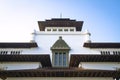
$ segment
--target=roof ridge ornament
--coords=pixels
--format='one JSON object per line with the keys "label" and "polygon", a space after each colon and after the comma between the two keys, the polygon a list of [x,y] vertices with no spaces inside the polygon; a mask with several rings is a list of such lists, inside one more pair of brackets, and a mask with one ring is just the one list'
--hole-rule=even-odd
{"label": "roof ridge ornament", "polygon": [[62,40],[62,36],[59,36],[59,40]]}

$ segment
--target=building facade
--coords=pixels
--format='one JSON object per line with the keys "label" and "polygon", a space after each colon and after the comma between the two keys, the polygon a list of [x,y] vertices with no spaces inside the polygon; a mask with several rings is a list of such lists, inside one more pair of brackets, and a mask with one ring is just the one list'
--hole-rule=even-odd
{"label": "building facade", "polygon": [[68,18],[54,18],[50,20],[40,21],[38,21],[39,29],[39,31],[34,31],[32,34],[32,38],[30,42],[20,43],[0,43],[0,79],[3,80],[49,80],[62,80],[60,79],[67,80],[74,80],[72,79],[79,80],[120,80],[120,51],[120,43],[115,43],[111,42],[111,43],[92,42],[90,38],[91,33],[87,30],[83,31],[82,30],[83,21],[80,21],[72,20]]}

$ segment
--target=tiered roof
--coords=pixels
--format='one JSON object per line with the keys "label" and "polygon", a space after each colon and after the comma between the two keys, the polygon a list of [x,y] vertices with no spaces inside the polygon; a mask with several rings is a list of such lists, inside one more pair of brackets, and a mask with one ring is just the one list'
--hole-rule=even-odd
{"label": "tiered roof", "polygon": [[38,21],[39,29],[41,31],[45,31],[45,27],[76,27],[76,31],[81,31],[83,23],[83,21],[70,20],[69,18],[52,18],[54,19],[43,21]]}

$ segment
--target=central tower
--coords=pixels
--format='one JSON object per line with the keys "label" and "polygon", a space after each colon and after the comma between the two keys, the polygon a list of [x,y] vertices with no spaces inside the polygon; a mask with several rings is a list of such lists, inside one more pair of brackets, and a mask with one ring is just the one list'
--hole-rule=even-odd
{"label": "central tower", "polygon": [[[79,32],[81,31],[83,23],[83,21],[70,20],[69,18],[52,18],[54,19],[44,21],[40,21],[38,22],[40,31],[43,32],[45,31],[47,33],[51,33],[52,35],[52,32],[55,36],[55,34],[59,34],[60,32],[60,34],[64,33],[62,34],[67,33],[67,34],[75,32],[77,32],[75,31]],[[59,37],[58,41],[57,39],[56,42],[54,41],[51,46],[52,46],[50,49],[52,53],[52,66],[55,67],[68,67],[69,65],[69,54],[70,48],[66,41],[64,40],[64,36],[62,35],[58,35],[57,38]]]}
{"label": "central tower", "polygon": [[42,21],[38,21],[39,29],[41,31],[39,31],[35,33],[36,37],[35,36],[36,42],[40,43],[39,44],[39,48],[41,53],[45,54],[47,53],[51,55],[52,66],[55,67],[63,67],[61,68],[65,67],[69,67],[69,61],[70,57],[69,59],[70,54],[83,53],[84,53],[84,51],[80,49],[83,48],[83,45],[85,41],[87,41],[89,40],[86,40],[86,36],[88,36],[90,35],[86,32],[82,32],[82,29],[83,21],[77,21],[73,19],[65,18],[53,18],[48,20]]}

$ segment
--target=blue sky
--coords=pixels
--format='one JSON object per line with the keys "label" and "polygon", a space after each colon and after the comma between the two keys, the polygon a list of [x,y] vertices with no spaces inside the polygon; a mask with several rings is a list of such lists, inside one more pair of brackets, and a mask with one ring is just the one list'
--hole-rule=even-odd
{"label": "blue sky", "polygon": [[83,30],[88,29],[91,33],[91,38],[93,42],[120,42],[120,36],[119,38],[120,32],[120,0],[0,0],[0,42],[26,42],[30,41],[30,33],[32,33],[34,29],[39,30],[37,21],[54,18],[60,18],[60,14],[62,13],[62,17],[64,18],[68,18],[75,19],[79,21],[84,21]]}

